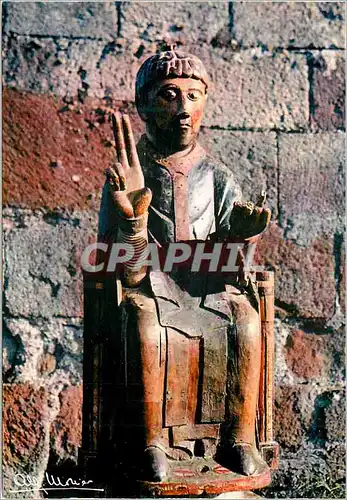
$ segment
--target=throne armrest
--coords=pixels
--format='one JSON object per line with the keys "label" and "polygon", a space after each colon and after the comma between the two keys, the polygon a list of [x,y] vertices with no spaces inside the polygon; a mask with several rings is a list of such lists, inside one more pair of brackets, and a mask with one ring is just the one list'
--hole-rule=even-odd
{"label": "throne armrest", "polygon": [[257,434],[259,442],[259,447],[264,459],[272,469],[277,468],[279,448],[273,437],[273,412],[274,390],[274,271],[262,271],[256,273],[257,284],[259,296],[259,305],[261,325],[262,342],[261,363],[261,371],[258,403]]}

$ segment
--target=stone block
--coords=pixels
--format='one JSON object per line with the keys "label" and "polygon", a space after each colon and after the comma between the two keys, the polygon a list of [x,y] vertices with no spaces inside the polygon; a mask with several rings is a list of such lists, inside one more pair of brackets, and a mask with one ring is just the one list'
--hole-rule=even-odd
{"label": "stone block", "polygon": [[31,2],[6,2],[6,22],[4,27],[6,33],[13,32],[18,34],[31,35],[69,37],[101,38],[113,40],[117,37],[119,31],[117,8],[114,2],[44,2],[39,2],[35,3]]}
{"label": "stone block", "polygon": [[[327,446],[328,452],[327,460],[327,464],[331,470],[331,474],[335,477],[335,485],[338,480],[342,486],[345,484],[346,474],[346,447],[345,443],[341,444],[335,444]],[[343,490],[341,486],[342,492]]]}
{"label": "stone block", "polygon": [[[56,395],[67,385],[80,383],[82,379],[83,331],[80,318],[55,318],[45,319],[41,317],[28,319],[20,318],[11,318],[5,317],[4,322],[5,337],[4,350],[4,355],[6,362],[6,375],[8,380],[12,382],[34,382],[48,388],[52,394]],[[29,296],[28,303],[33,300]]]}
{"label": "stone block", "polygon": [[327,463],[326,455],[323,450],[318,450],[310,446],[304,445],[296,452],[288,453],[282,452],[279,462],[279,469],[272,474],[272,481],[270,487],[262,490],[262,494],[267,498],[329,498],[344,498],[345,488],[345,483],[344,479],[337,481],[336,472],[330,468]]}
{"label": "stone block", "polygon": [[59,395],[60,405],[60,411],[51,426],[51,453],[53,453],[57,461],[74,459],[77,464],[78,453],[78,449],[81,445],[82,433],[82,385],[77,386],[71,386],[63,390]]}
{"label": "stone block", "polygon": [[274,417],[273,421],[274,427],[274,438],[279,444],[282,451],[286,451],[295,452],[299,450],[307,438],[307,434],[311,420],[311,416],[314,404],[314,397],[317,390],[304,385],[297,384],[292,386],[278,385],[275,390],[274,413]]}
{"label": "stone block", "polygon": [[[36,489],[41,487],[48,461],[49,453],[49,437],[50,425],[47,394],[44,388],[36,388],[29,384],[4,384],[2,393],[3,397],[3,448],[2,452],[4,489],[5,497],[17,499],[28,498],[38,498]],[[26,477],[32,478],[31,488],[25,487]]]}
{"label": "stone block", "polygon": [[228,1],[217,2],[140,2],[125,2],[121,4],[121,37],[136,50],[140,50],[149,43],[159,43],[163,41],[176,42],[192,45],[208,44],[222,32],[226,31],[229,26],[229,20]]}
{"label": "stone block", "polygon": [[208,99],[206,115],[203,124],[207,126],[216,126],[224,128],[265,129],[301,130],[307,128],[309,119],[308,97],[309,93],[308,70],[306,59],[304,54],[263,52],[259,49],[254,49],[236,52],[231,49],[214,49],[198,48],[195,54],[200,55],[210,72],[213,83]]}
{"label": "stone block", "polygon": [[279,135],[279,196],[280,224],[285,230],[285,236],[301,245],[309,245],[312,240],[323,235],[329,238],[333,237],[334,232],[342,233],[344,229],[344,219],[343,212],[345,189],[344,171],[345,159],[345,138],[343,133],[298,134]]}
{"label": "stone block", "polygon": [[[84,39],[68,41],[66,39],[40,38],[22,35],[12,35],[4,38],[3,50],[4,54],[3,77],[6,85],[20,89],[43,93],[52,93],[65,97],[78,97],[82,99],[87,95],[90,87],[94,88],[94,95],[98,92],[100,85],[99,71],[97,66],[102,57],[104,49],[109,45],[107,41],[89,40]],[[103,97],[106,92],[102,92]]]}
{"label": "stone block", "polygon": [[281,448],[285,447],[295,452],[300,446],[303,440],[304,432],[299,411],[297,407],[297,395],[294,388],[284,387],[277,387],[276,389],[274,406],[275,410],[274,415],[274,438],[279,444]]}
{"label": "stone block", "polygon": [[331,354],[333,359],[333,363],[331,367],[330,378],[330,383],[344,383],[345,379],[346,366],[345,359],[346,333],[345,326],[342,322],[340,327],[335,329],[330,336],[330,341],[329,346]]}
{"label": "stone block", "polygon": [[280,386],[285,385],[289,386],[297,384],[318,383],[323,386],[328,386],[335,384],[343,383],[345,378],[345,334],[343,326],[334,329],[324,321],[306,320],[302,322],[298,320],[294,321],[297,326],[293,326],[288,312],[276,307],[276,317],[281,312],[286,318],[275,318],[275,384]]}
{"label": "stone block", "polygon": [[345,48],[345,10],[342,2],[292,2],[275,2],[277,3],[263,2],[233,2],[233,33],[237,41],[244,47],[251,47],[264,45],[270,48],[279,47],[288,48],[286,47],[305,48],[313,47],[322,48]]}
{"label": "stone block", "polygon": [[266,190],[267,194],[267,205],[272,211],[272,217],[276,219],[277,211],[277,145],[275,133],[247,132],[236,132],[203,128],[201,132],[199,140],[206,149],[212,156],[221,161],[230,168],[241,187],[244,199],[255,201],[262,190]]}
{"label": "stone block", "polygon": [[312,411],[312,415],[310,433],[310,440],[317,446],[327,446],[329,449],[345,442],[345,437],[346,431],[345,424],[346,420],[345,407],[345,395],[342,386],[340,390],[328,387],[325,391],[317,395],[314,402],[314,407]]}
{"label": "stone block", "polygon": [[309,246],[305,247],[297,244],[290,240],[286,240],[282,229],[273,222],[258,244],[260,259],[262,264],[274,270],[276,274],[275,283],[275,296],[278,303],[290,315],[306,318],[328,319],[332,317],[335,311],[336,294],[334,272],[335,268],[334,249],[334,241],[323,236],[312,240]]}
{"label": "stone block", "polygon": [[22,35],[16,36],[4,37],[4,52],[3,77],[6,86],[22,90],[28,90],[38,93],[51,93],[65,98],[83,101],[87,96],[101,98],[115,98],[119,100],[135,100],[135,81],[136,73],[143,59],[139,60],[129,49],[124,49],[117,43],[98,40],[80,39],[68,41],[61,38],[40,38]]}
{"label": "stone block", "polygon": [[345,443],[346,435],[346,399],[344,391],[334,391],[331,395],[331,402],[325,410],[325,422],[326,434],[327,440],[331,443]]}
{"label": "stone block", "polygon": [[290,386],[277,384],[275,392],[274,411],[274,437],[280,445],[283,456],[293,456],[295,452],[298,458],[303,454],[308,454],[311,447],[311,454],[314,447],[331,448],[343,443],[345,432],[345,421],[344,396],[342,390],[323,390],[324,386],[301,384],[295,384]]}
{"label": "stone block", "polygon": [[293,372],[289,368],[286,361],[285,352],[285,346],[287,342],[287,339],[291,332],[290,326],[283,320],[277,317],[278,315],[277,311],[275,311],[275,321],[274,325],[275,329],[274,331],[275,337],[275,361],[275,386],[286,386],[295,385],[298,381],[295,376]]}
{"label": "stone block", "polygon": [[18,367],[24,363],[25,359],[24,348],[23,344],[21,340],[18,336],[12,334],[7,327],[5,320],[3,320],[2,331],[3,331],[2,338],[2,367],[3,383],[10,383],[14,381],[16,377]]}
{"label": "stone block", "polygon": [[[210,90],[204,125],[218,127],[299,130],[307,128],[309,120],[309,88],[306,55],[292,53],[282,54],[266,52],[256,49],[239,52],[202,45],[194,48],[194,53],[202,58],[214,82]],[[16,38],[11,37],[4,41],[4,62],[3,71],[5,84],[18,89],[52,93],[64,97],[83,99],[87,97],[109,98],[134,101],[134,92],[136,73],[142,63],[149,55],[153,54],[154,48],[147,45],[141,56],[128,47],[116,44],[90,40],[73,40],[66,48],[61,48],[62,40],[50,39],[36,39],[32,37],[20,36]]]}
{"label": "stone block", "polygon": [[85,214],[76,215],[58,220],[59,216],[51,217],[42,214],[27,217],[21,228],[15,228],[6,235],[4,243],[5,253],[5,267],[4,274],[6,283],[5,290],[6,306],[10,314],[16,316],[49,318],[53,316],[74,317],[81,316],[82,312],[81,296],[82,292],[82,280],[80,266],[80,257],[86,245],[96,237],[96,228],[94,219]]}
{"label": "stone block", "polygon": [[7,335],[12,341],[16,343],[17,349],[20,353],[20,358],[18,355],[8,360],[11,362],[10,366],[12,373],[12,381],[19,382],[39,383],[38,378],[38,367],[40,360],[44,352],[44,342],[40,330],[34,326],[30,324],[28,320],[21,319],[5,318],[4,323]]}
{"label": "stone block", "polygon": [[343,236],[341,235],[340,239],[341,241],[341,247],[339,257],[338,280],[338,284],[339,304],[343,316],[346,317],[346,260],[345,241]]}
{"label": "stone block", "polygon": [[345,59],[343,51],[324,50],[313,54],[310,60],[312,67],[312,84],[311,122],[313,130],[318,131],[332,131],[345,128]]}
{"label": "stone block", "polygon": [[137,138],[142,126],[132,107],[118,103],[108,103],[100,100],[68,105],[60,99],[47,95],[39,95],[7,89],[3,93],[3,197],[3,202],[7,204],[33,208],[46,207],[50,209],[57,207],[69,209],[84,209],[99,210],[99,195],[103,186],[105,169],[115,161],[114,140],[108,117],[111,110],[117,108],[129,111]]}
{"label": "stone block", "polygon": [[89,95],[101,97],[107,96],[119,100],[135,101],[135,90],[136,74],[144,60],[156,52],[146,50],[141,57],[138,57],[126,48],[119,51],[110,51],[103,57],[92,78],[89,91]]}
{"label": "stone block", "polygon": [[288,335],[285,347],[285,357],[288,368],[298,377],[307,381],[318,380],[325,382],[329,382],[329,374],[333,361],[333,354],[331,351],[331,335],[321,335],[313,333],[308,333],[293,327],[291,334]]}

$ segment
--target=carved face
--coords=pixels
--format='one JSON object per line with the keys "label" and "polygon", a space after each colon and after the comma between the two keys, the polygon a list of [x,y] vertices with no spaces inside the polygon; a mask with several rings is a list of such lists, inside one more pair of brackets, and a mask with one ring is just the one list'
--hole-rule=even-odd
{"label": "carved face", "polygon": [[147,133],[154,144],[160,148],[172,152],[180,151],[185,149],[194,143],[199,131],[203,115],[204,108],[207,96],[205,84],[199,80],[191,78],[169,78],[161,81],[157,83],[150,89],[148,97],[148,105],[146,118],[147,129]]}

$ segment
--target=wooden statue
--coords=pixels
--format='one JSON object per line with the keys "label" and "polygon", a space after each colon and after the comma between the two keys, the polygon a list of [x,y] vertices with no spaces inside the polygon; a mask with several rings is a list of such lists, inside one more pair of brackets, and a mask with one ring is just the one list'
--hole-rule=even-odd
{"label": "wooden statue", "polygon": [[[134,267],[135,257],[116,276],[85,277],[85,315],[83,464],[93,459],[113,477],[120,469],[138,482],[144,492],[160,496],[215,494],[227,491],[265,487],[270,481],[270,469],[276,465],[277,446],[272,437],[273,339],[273,275],[269,272],[241,272],[231,275],[193,272],[184,267],[175,267],[169,272],[149,269],[146,265]],[[197,141],[209,87],[209,78],[202,62],[196,57],[171,47],[145,60],[136,76],[136,103],[138,112],[145,125],[145,134],[136,146],[128,115],[117,113],[112,117],[118,162],[107,170],[100,211],[99,241],[109,245],[115,242],[132,245],[137,257],[150,241],[161,249],[171,242],[255,242],[270,221],[270,211],[262,206],[264,197],[256,204],[241,202],[241,191],[230,169],[210,156]]]}

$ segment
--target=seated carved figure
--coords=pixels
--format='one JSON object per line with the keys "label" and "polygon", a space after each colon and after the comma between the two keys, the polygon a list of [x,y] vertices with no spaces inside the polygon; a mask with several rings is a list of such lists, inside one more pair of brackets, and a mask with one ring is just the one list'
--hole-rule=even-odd
{"label": "seated carved figure", "polygon": [[[142,480],[164,482],[170,473],[170,460],[184,460],[194,456],[214,454],[223,466],[246,476],[259,474],[268,468],[258,450],[255,429],[261,367],[261,330],[255,276],[251,272],[233,279],[205,273],[188,272],[186,268],[175,268],[168,273],[143,267],[135,270],[129,262],[120,278],[122,283],[119,301],[120,352],[113,354],[122,359],[115,386],[127,392],[121,403],[122,423],[116,415],[113,425],[121,425],[137,435],[137,456],[141,456]],[[136,104],[138,112],[145,125],[145,134],[136,146],[128,115],[116,113],[113,119],[118,160],[107,172],[101,205],[99,225],[99,241],[131,243],[138,253],[150,241],[161,247],[171,242],[198,240],[242,242],[262,233],[269,223],[270,211],[260,205],[241,204],[241,191],[230,169],[207,154],[197,141],[209,87],[209,79],[202,62],[196,57],[171,47],[146,60],[138,71],[136,83]]]}

